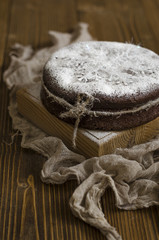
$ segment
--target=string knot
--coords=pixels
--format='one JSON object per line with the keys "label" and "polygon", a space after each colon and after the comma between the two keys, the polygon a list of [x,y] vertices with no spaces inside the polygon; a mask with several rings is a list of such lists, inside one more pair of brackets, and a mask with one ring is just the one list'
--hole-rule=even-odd
{"label": "string knot", "polygon": [[74,149],[76,146],[76,142],[77,132],[80,121],[82,117],[89,113],[89,109],[92,107],[93,103],[94,97],[86,94],[79,94],[77,97],[77,101],[75,105],[71,105],[71,107],[69,107],[69,110],[65,112],[60,114],[60,118],[72,118],[76,119],[74,128],[73,137],[73,145]]}

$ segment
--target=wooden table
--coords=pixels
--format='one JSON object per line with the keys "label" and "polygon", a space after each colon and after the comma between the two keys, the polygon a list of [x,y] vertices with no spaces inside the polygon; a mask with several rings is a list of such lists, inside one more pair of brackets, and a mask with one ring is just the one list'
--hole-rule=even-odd
{"label": "wooden table", "polygon": [[[76,181],[71,181],[59,186],[46,185],[41,182],[40,177],[40,171],[45,160],[43,157],[30,150],[25,150],[21,149],[20,144],[21,136],[16,136],[13,144],[9,145],[5,143],[10,141],[13,133],[11,120],[8,114],[9,92],[3,82],[2,77],[3,71],[8,67],[9,61],[8,53],[12,44],[19,42],[25,45],[30,44],[36,49],[51,44],[47,32],[50,29],[64,32],[71,31],[76,25],[80,21],[89,23],[91,33],[96,39],[100,40],[128,42],[139,44],[152,50],[159,54],[159,0],[122,0],[118,1],[108,0],[22,0],[0,0],[0,69],[1,73],[0,88],[0,240],[36,240],[53,240],[84,240],[82,239],[99,240],[105,239],[100,232],[74,217],[71,213],[68,202],[71,195],[77,185]],[[124,240],[134,239],[151,240],[159,239],[159,209],[156,207],[134,211],[121,211],[114,207],[114,198],[112,193],[109,189],[102,198],[103,209],[106,217],[111,225],[115,226],[117,230],[122,236]]]}

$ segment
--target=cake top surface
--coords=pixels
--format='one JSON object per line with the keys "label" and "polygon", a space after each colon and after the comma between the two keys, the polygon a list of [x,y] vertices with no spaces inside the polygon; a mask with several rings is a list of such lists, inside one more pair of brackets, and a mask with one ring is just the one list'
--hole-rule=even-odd
{"label": "cake top surface", "polygon": [[133,95],[139,93],[145,93],[151,91],[152,89],[159,88],[159,55],[145,48],[135,45],[127,43],[111,42],[102,42],[93,41],[89,42],[83,42],[75,43],[61,49],[53,54],[49,61],[45,64],[45,69],[52,78],[53,83],[58,85],[67,91],[73,91],[77,93],[86,93],[92,95],[98,93],[105,94],[108,96],[118,96]]}

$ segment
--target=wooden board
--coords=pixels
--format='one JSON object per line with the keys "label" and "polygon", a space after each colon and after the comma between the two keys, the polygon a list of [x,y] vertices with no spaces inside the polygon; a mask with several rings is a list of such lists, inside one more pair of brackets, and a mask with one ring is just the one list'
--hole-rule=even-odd
{"label": "wooden board", "polygon": [[[95,156],[100,156],[106,154],[113,153],[116,148],[123,147],[130,147],[136,144],[142,143],[147,141],[155,136],[159,131],[159,118],[156,119],[148,123],[138,127],[123,131],[110,131],[112,132],[83,129],[79,128],[77,132],[76,147],[76,151],[90,157]],[[40,100],[40,86],[36,86],[36,88],[20,89],[17,93],[18,111],[24,116],[36,125],[50,135],[58,137],[63,140],[68,147],[72,149],[72,139],[74,127],[73,125],[70,125],[60,120],[53,115],[48,112],[42,104]]]}

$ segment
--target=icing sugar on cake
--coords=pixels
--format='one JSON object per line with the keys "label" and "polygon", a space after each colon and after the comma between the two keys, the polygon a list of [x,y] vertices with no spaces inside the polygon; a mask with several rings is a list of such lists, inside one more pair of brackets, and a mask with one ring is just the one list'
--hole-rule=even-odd
{"label": "icing sugar on cake", "polygon": [[151,90],[156,87],[159,87],[159,56],[150,50],[131,44],[112,42],[82,42],[73,44],[60,50],[54,54],[45,66],[51,77],[53,77],[60,86],[67,90],[72,91],[89,94],[102,93],[111,96],[119,96],[136,94],[138,92],[145,92]]}
{"label": "icing sugar on cake", "polygon": [[41,100],[50,113],[65,121],[73,124],[78,122],[81,127],[92,129],[113,130],[121,130],[138,126],[148,122],[159,116],[159,56],[153,52],[140,46],[127,43],[109,42],[81,42],[70,45],[54,53],[44,67],[41,94]]}

